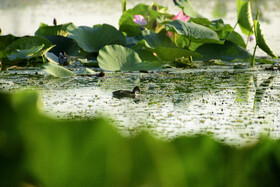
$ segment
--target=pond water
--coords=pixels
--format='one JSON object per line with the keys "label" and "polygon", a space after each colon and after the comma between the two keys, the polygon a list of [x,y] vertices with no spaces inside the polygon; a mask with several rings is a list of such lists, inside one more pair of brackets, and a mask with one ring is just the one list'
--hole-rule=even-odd
{"label": "pond water", "polygon": [[[121,133],[125,135],[133,135],[142,130],[147,130],[159,138],[169,139],[181,135],[210,134],[220,141],[237,146],[241,146],[254,143],[263,135],[278,139],[280,135],[280,79],[279,72],[265,70],[263,64],[251,69],[246,66],[237,68],[232,64],[224,67],[210,66],[187,70],[171,69],[159,72],[143,73],[107,73],[105,77],[99,78],[92,76],[78,76],[72,79],[58,79],[47,76],[41,69],[27,70],[14,70],[2,73],[1,89],[8,90],[19,90],[30,88],[40,90],[40,108],[43,113],[59,119],[89,119],[93,117],[102,115],[114,121]],[[112,92],[119,89],[131,89],[136,85],[140,85],[142,94],[140,99],[118,99],[112,97]]]}
{"label": "pond water", "polygon": [[[240,146],[251,144],[255,142],[263,135],[273,138],[280,138],[280,77],[278,71],[265,71],[265,65],[258,65],[253,69],[247,64],[243,65],[231,63],[225,66],[203,65],[196,69],[183,70],[175,69],[168,69],[160,72],[138,73],[106,73],[105,78],[98,78],[94,76],[78,76],[72,79],[58,79],[47,76],[42,69],[12,70],[0,73],[0,90],[12,91],[32,88],[40,91],[40,109],[43,113],[59,119],[87,119],[101,115],[109,118],[114,121],[121,133],[125,135],[133,135],[144,129],[161,138],[168,139],[181,135],[210,134],[220,141],[231,145]],[[50,0],[48,1],[36,1],[36,4],[13,8],[13,7],[6,8],[0,7],[0,26],[5,34],[32,35],[36,30],[41,22],[51,24],[54,17],[61,23],[72,22],[77,25],[92,25],[102,23],[108,23],[117,27],[118,21],[121,14],[121,7],[120,2],[107,0],[101,1],[85,1],[81,4],[76,1],[60,3]],[[266,1],[264,18],[269,19],[271,23],[263,22],[262,27],[269,44],[276,54],[280,52],[278,24],[280,18],[278,9],[279,1]],[[140,100],[128,99],[117,99],[112,97],[112,92],[121,89],[131,90],[135,85],[140,85],[142,93]],[[199,12],[203,12],[205,16],[211,17],[211,13],[216,1],[201,1],[193,1],[194,7],[200,7]],[[225,22],[234,25],[236,20],[234,0],[227,4],[228,13]],[[175,13],[179,11],[173,5],[173,1],[163,1],[159,4],[171,6],[170,11]],[[152,1],[129,1],[128,8],[140,2],[148,3]],[[254,44],[250,44],[248,48],[251,52]],[[258,50],[257,54],[262,57],[264,54]]]}

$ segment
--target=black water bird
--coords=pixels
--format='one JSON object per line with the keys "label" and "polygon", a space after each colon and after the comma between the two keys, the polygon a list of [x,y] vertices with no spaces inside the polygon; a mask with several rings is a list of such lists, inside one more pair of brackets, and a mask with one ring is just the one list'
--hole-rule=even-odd
{"label": "black water bird", "polygon": [[102,71],[96,76],[99,77],[104,77],[105,76],[105,72],[103,71]]}
{"label": "black water bird", "polygon": [[139,86],[135,86],[133,90],[132,91],[126,90],[122,90],[114,91],[113,93],[113,97],[118,98],[126,98],[124,97],[131,98],[136,98],[137,94],[141,95],[141,91]]}
{"label": "black water bird", "polygon": [[62,51],[59,55],[58,60],[59,64],[65,66],[65,65],[69,65],[67,60],[68,60],[66,53],[64,51],[62,54]]}

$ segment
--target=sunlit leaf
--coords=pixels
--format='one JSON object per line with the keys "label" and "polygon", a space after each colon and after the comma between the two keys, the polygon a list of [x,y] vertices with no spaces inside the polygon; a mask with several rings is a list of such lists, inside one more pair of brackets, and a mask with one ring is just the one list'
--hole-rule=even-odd
{"label": "sunlit leaf", "polygon": [[48,35],[62,36],[67,37],[71,31],[77,28],[73,23],[68,23],[64,24],[55,26],[50,26],[45,24],[41,24],[39,28],[35,33],[35,36],[50,36]]}
{"label": "sunlit leaf", "polygon": [[165,35],[159,34],[158,34],[148,30],[144,30],[143,32],[142,30],[142,35],[146,42],[146,45],[150,48],[155,48],[160,46],[165,47],[176,47],[176,45],[171,41],[172,40]]}
{"label": "sunlit leaf", "polygon": [[191,17],[190,20],[190,22],[196,23],[197,24],[202,25],[207,27],[213,24],[214,23],[209,20],[210,19],[199,17],[200,18],[195,18]]}
{"label": "sunlit leaf", "polygon": [[255,27],[255,34],[257,45],[265,52],[270,56],[274,58],[278,58],[277,56],[271,49],[267,43],[262,31],[260,24],[260,22],[256,20],[255,21],[254,23]]}
{"label": "sunlit leaf", "polygon": [[71,71],[67,69],[66,68],[55,64],[50,63],[46,65],[45,64],[45,69],[44,71],[51,75],[55,76],[53,77],[58,77],[63,78],[70,77],[75,75],[76,74]]}
{"label": "sunlit leaf", "polygon": [[126,41],[126,40],[123,34],[114,27],[110,25],[104,24],[103,25],[95,28],[93,28],[85,26],[81,26],[74,30],[70,32],[70,38],[74,39],[81,48],[88,52],[97,52],[103,47],[106,45],[114,44],[125,45]]}
{"label": "sunlit leaf", "polygon": [[49,62],[55,64],[59,64],[58,58],[59,57],[54,54],[50,52],[47,52],[45,55],[45,56],[48,60]]}
{"label": "sunlit leaf", "polygon": [[231,41],[231,42],[241,46],[241,47],[246,48],[246,45],[243,38],[242,37],[239,33],[235,32],[233,28],[228,24],[224,24],[222,20],[220,21],[215,22],[215,29],[217,33],[218,34],[220,39],[225,40]]}
{"label": "sunlit leaf", "polygon": [[97,59],[98,61],[99,67],[103,69],[103,70],[114,71],[130,71],[147,70],[161,67],[159,63],[151,62],[142,62],[141,58],[138,55],[134,50],[118,45],[107,45],[99,51],[99,54]]}
{"label": "sunlit leaf", "polygon": [[219,37],[216,32],[208,28],[201,25],[190,22],[184,22],[180,20],[175,20],[166,25],[166,29],[169,31],[172,31],[184,36],[188,37],[190,40],[199,43],[217,43],[221,44],[224,42],[220,41]]}
{"label": "sunlit leaf", "polygon": [[18,50],[15,51],[9,55],[8,54],[8,59],[12,61],[18,59],[29,59],[35,56],[38,56],[37,52],[38,53],[44,46],[44,44],[40,45],[42,46],[34,46],[31,48],[30,49]]}
{"label": "sunlit leaf", "polygon": [[21,37],[21,38],[16,40],[9,45],[7,46],[5,50],[8,52],[12,52],[18,50],[23,50],[30,49],[35,46],[40,46],[43,44],[45,45],[41,51],[40,56],[47,52],[51,47],[53,47],[51,42],[47,39],[43,37],[31,36],[24,36],[26,37]]}
{"label": "sunlit leaf", "polygon": [[[19,38],[6,47],[5,51],[10,60],[17,60],[12,62],[10,61],[7,63],[11,64],[16,64],[21,62],[20,59],[29,59],[38,57],[42,56],[52,48],[53,46],[50,41],[43,37],[29,36]],[[39,46],[43,46],[42,48]]]}
{"label": "sunlit leaf", "polygon": [[236,0],[237,8],[237,17],[239,26],[242,32],[243,33],[248,36],[249,35],[253,34],[253,29],[252,31],[254,24],[253,26],[253,21],[251,9],[250,1],[238,0]]}
{"label": "sunlit leaf", "polygon": [[181,8],[182,10],[183,8],[184,13],[188,15],[189,16],[196,18],[198,17],[202,17],[192,6],[189,0],[174,0],[175,5]]}

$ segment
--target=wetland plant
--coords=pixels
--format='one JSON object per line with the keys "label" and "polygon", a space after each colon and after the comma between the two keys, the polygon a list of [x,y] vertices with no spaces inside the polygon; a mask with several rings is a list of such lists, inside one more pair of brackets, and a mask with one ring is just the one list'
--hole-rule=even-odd
{"label": "wetland plant", "polygon": [[[134,71],[160,69],[166,66],[183,67],[189,66],[194,67],[195,61],[207,61],[215,59],[226,61],[233,61],[237,59],[247,62],[251,61],[252,66],[254,66],[255,60],[255,52],[258,47],[272,57],[277,59],[277,56],[270,48],[266,41],[262,31],[258,17],[254,20],[252,15],[250,1],[236,0],[237,10],[237,21],[234,27],[225,23],[222,19],[210,20],[204,17],[193,8],[189,0],[177,0],[173,3],[181,9],[177,15],[169,13],[168,8],[155,3],[148,5],[140,3],[131,9],[126,9],[126,1],[122,0],[123,13],[119,20],[119,29],[107,24],[95,25],[93,27],[83,26],[78,27],[71,23],[62,24],[58,25],[56,19],[53,20],[54,25],[50,26],[42,23],[33,36],[18,37],[10,35],[0,35],[0,60],[4,66],[21,65],[36,65],[45,64],[47,60],[54,64],[59,62],[49,60],[48,56],[52,53],[58,58],[60,53],[65,53],[70,56],[75,56],[78,61],[87,66],[96,66],[107,71]],[[253,34],[256,43],[253,56],[246,50],[247,44]],[[242,35],[235,31],[237,24],[240,27],[243,35],[247,36],[247,42],[244,41]],[[87,63],[83,63],[86,59]]]}

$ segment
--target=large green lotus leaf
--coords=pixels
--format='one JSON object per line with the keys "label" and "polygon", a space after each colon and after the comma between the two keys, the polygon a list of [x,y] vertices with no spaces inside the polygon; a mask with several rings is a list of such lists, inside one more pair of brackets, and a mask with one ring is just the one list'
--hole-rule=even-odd
{"label": "large green lotus leaf", "polygon": [[200,17],[199,18],[195,18],[191,17],[190,19],[190,23],[191,22],[201,25],[208,27],[211,25],[213,25],[213,21],[212,23],[209,19]]}
{"label": "large green lotus leaf", "polygon": [[134,16],[135,15],[141,15],[146,18],[147,17],[149,17],[150,20],[156,20],[156,19],[161,13],[154,10],[150,7],[148,5],[142,4],[138,4],[132,9],[130,9],[124,12],[120,18],[119,21],[119,29],[121,32],[125,32],[127,35],[128,36],[136,36],[140,34],[141,32],[140,26],[133,22]]}
{"label": "large green lotus leaf", "polygon": [[250,36],[253,32],[253,21],[252,14],[251,10],[250,1],[236,0],[237,8],[237,17],[239,26],[242,32],[243,33],[248,36],[249,34]]}
{"label": "large green lotus leaf", "polygon": [[139,35],[135,37],[126,37],[126,47],[132,47],[136,45],[139,41],[143,40],[143,36],[141,35]]}
{"label": "large green lotus leaf", "polygon": [[193,51],[185,50],[187,49],[175,48],[161,47],[157,47],[155,50],[156,54],[164,61],[172,61],[176,58],[187,57],[193,56],[194,57],[200,58],[203,56],[198,53]]}
{"label": "large green lotus leaf", "polygon": [[222,38],[220,39],[224,39],[232,42],[233,43],[234,43],[244,48],[246,48],[246,44],[245,44],[244,40],[240,34],[234,31],[233,30],[230,34],[229,32],[225,38],[220,37]]}
{"label": "large green lotus leaf", "polygon": [[33,47],[34,46],[39,46],[43,44],[44,44],[44,48],[42,49],[47,49],[52,46],[52,43],[47,39],[43,37],[37,36],[26,36],[16,40],[6,47],[5,51],[14,51],[18,49],[19,50],[29,49]]}
{"label": "large green lotus leaf", "polygon": [[75,40],[72,39],[67,37],[59,36],[45,36],[55,47],[50,50],[50,52],[54,53],[57,56],[59,56],[59,53],[64,52],[68,55],[75,56],[79,54],[79,51],[80,49]]}
{"label": "large green lotus leaf", "polygon": [[166,25],[166,29],[169,31],[172,31],[178,33],[179,35],[183,35],[186,36],[192,41],[199,43],[217,43],[221,44],[224,42],[220,41],[219,37],[216,32],[204,26],[190,22],[186,22],[179,20],[175,20]]}
{"label": "large green lotus leaf", "polygon": [[159,59],[153,54],[154,52],[154,50],[150,48],[149,49],[146,45],[146,41],[144,40],[140,41],[138,43],[131,47],[134,51],[136,51],[139,56],[140,57],[142,61],[156,61]]}
{"label": "large green lotus leaf", "polygon": [[49,26],[45,24],[41,23],[40,27],[39,28],[35,33],[35,36],[46,36],[53,35],[68,36],[71,31],[77,28],[73,23],[68,23],[60,25],[54,26]]}
{"label": "large green lotus leaf", "polygon": [[222,59],[220,60],[231,61],[235,59],[242,59],[246,60],[250,58],[252,55],[247,51],[243,48],[229,41],[226,41],[223,45],[215,44],[205,44],[197,48],[196,52],[197,52],[203,55],[203,58],[200,60]]}
{"label": "large green lotus leaf", "polygon": [[0,58],[5,58],[7,56],[5,50],[5,49],[9,44],[18,39],[19,38],[14,36],[10,34],[9,35],[5,35],[1,36],[0,34]]}
{"label": "large green lotus leaf", "polygon": [[[34,46],[41,46],[43,45],[43,48],[38,51],[37,52],[32,54],[32,56],[26,56],[26,59],[42,56],[47,52],[53,47],[54,47],[49,40],[43,37],[33,36],[26,36],[16,40],[6,47],[5,51],[7,54],[8,55],[15,53],[20,56],[24,54],[31,53],[35,51],[36,51],[36,47],[34,49]],[[10,58],[15,58],[11,56],[10,56]]]}
{"label": "large green lotus leaf", "polygon": [[8,59],[12,61],[14,60],[21,59],[30,59],[30,58],[39,56],[40,50],[42,50],[44,46],[44,44],[40,45],[42,46],[33,46],[33,47],[29,49],[19,50],[14,51],[12,54],[8,55]]}
{"label": "large green lotus leaf", "polygon": [[180,48],[182,48],[187,49],[192,51],[196,51],[197,47],[201,46],[202,44],[203,46],[203,43],[199,43],[191,41],[191,44],[189,38],[186,38],[188,37],[182,35],[178,35],[176,41],[177,46]]}
{"label": "large green lotus leaf", "polygon": [[202,17],[192,6],[189,0],[174,0],[175,5],[181,8],[182,10],[183,8],[184,13],[188,15],[189,16],[196,18],[198,17]]}
{"label": "large green lotus leaf", "polygon": [[159,63],[153,62],[142,62],[141,58],[138,55],[135,51],[129,48],[124,47],[120,45],[107,45],[100,50],[97,58],[100,69],[101,67],[103,70],[114,71],[131,71],[146,70],[158,68],[160,67]]}
{"label": "large green lotus leaf", "polygon": [[126,41],[126,39],[124,35],[114,27],[110,25],[104,24],[103,25],[95,28],[93,28],[85,26],[81,26],[74,30],[70,32],[70,38],[74,39],[80,47],[86,51],[87,52],[97,52],[103,47],[106,45],[114,44],[125,45]]}
{"label": "large green lotus leaf", "polygon": [[69,70],[64,67],[60,66],[56,64],[50,63],[49,63],[43,67],[45,67],[45,70],[44,71],[51,75],[55,76],[56,77],[64,78],[68,77],[75,76],[75,72],[74,74],[73,72]]}
{"label": "large green lotus leaf", "polygon": [[147,47],[151,48],[155,48],[160,46],[165,47],[176,47],[176,46],[166,35],[158,34],[148,30],[144,30],[143,32],[142,30],[142,35],[146,42]]}
{"label": "large green lotus leaf", "polygon": [[0,35],[0,50],[4,50],[8,45],[18,39],[19,38],[14,36],[10,34],[8,35]]}
{"label": "large green lotus leaf", "polygon": [[270,56],[274,58],[277,58],[277,55],[272,51],[267,43],[265,38],[262,32],[261,25],[260,27],[260,22],[257,20],[255,20],[255,34],[257,45],[265,52]]}
{"label": "large green lotus leaf", "polygon": [[241,47],[246,48],[246,44],[245,44],[244,40],[240,34],[234,31],[234,30],[229,24],[217,23],[216,23],[215,27],[216,27],[215,29],[218,35],[221,40],[226,40],[231,41],[231,42],[241,46]]}
{"label": "large green lotus leaf", "polygon": [[54,54],[50,52],[47,52],[45,55],[46,59],[51,63],[55,64],[59,64],[58,56],[57,56]]}

